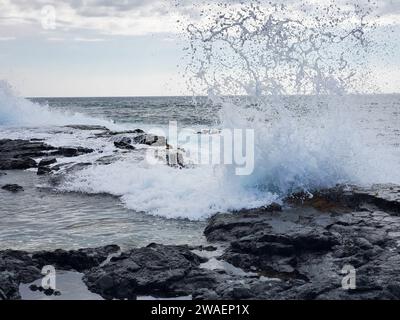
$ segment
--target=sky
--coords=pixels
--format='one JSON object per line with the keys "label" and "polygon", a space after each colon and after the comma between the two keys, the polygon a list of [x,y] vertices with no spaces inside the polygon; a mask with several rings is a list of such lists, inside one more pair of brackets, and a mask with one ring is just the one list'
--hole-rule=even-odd
{"label": "sky", "polygon": [[[182,32],[182,21],[186,22],[197,21],[201,14],[202,5],[199,1],[185,0],[64,0],[0,0],[0,79],[8,81],[21,94],[28,97],[75,96],[145,96],[184,95],[188,93],[182,74],[184,62],[184,48],[187,44]],[[383,60],[378,53],[373,61],[376,83],[383,92],[400,92],[400,21],[400,0],[378,0],[379,25],[389,26],[393,31],[389,38],[393,53]],[[207,4],[224,1],[228,5],[234,5],[241,0],[208,0]],[[299,2],[292,0],[276,0],[287,4]],[[324,0],[307,0],[315,6]],[[348,0],[356,3],[368,0]]]}

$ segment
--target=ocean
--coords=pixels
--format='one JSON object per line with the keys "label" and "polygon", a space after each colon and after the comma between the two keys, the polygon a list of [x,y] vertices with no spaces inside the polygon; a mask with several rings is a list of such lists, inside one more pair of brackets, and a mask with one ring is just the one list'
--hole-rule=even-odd
{"label": "ocean", "polygon": [[[41,139],[53,146],[78,146],[94,148],[95,152],[74,158],[57,159],[59,164],[91,163],[79,170],[61,172],[62,179],[56,184],[48,176],[37,176],[35,170],[12,172],[0,177],[0,184],[15,183],[24,186],[25,192],[13,194],[0,190],[0,220],[3,227],[0,236],[1,247],[27,250],[92,247],[111,243],[127,247],[139,247],[153,242],[177,244],[199,244],[204,241],[202,233],[207,218],[216,213],[255,207],[280,201],[291,192],[299,190],[311,190],[342,184],[400,183],[400,95],[358,95],[341,97],[333,109],[330,101],[325,113],[319,104],[318,112],[314,107],[316,98],[311,96],[289,96],[284,99],[284,108],[291,116],[284,113],[273,115],[267,105],[261,106],[247,105],[243,102],[223,105],[210,103],[206,98],[176,97],[42,98],[24,99],[3,86],[0,92],[0,139]],[[101,125],[115,131],[142,129],[147,132],[153,128],[166,130],[170,121],[176,121],[179,129],[187,129],[196,137],[200,133],[214,135],[224,128],[251,128],[255,133],[255,168],[251,175],[241,177],[234,175],[227,165],[194,165],[181,170],[164,165],[150,165],[140,152],[117,152],[113,143],[115,138],[100,136],[101,130],[78,130],[65,125]],[[111,160],[107,165],[98,161],[111,156]]]}

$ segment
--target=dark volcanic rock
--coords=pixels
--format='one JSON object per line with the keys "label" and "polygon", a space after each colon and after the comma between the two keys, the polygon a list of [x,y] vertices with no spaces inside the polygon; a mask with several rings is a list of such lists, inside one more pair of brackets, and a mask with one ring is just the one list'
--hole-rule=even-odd
{"label": "dark volcanic rock", "polygon": [[59,147],[57,151],[50,153],[53,155],[58,155],[66,157],[74,157],[90,153],[94,152],[94,150],[89,148],[79,147]]}
{"label": "dark volcanic rock", "polygon": [[10,274],[15,281],[19,283],[28,283],[40,278],[40,270],[32,259],[29,253],[22,251],[7,250],[5,251],[0,251],[0,273],[6,272]]}
{"label": "dark volcanic rock", "polygon": [[0,160],[0,170],[23,170],[31,168],[35,168],[37,166],[35,160],[31,159],[33,158],[10,158],[6,159],[2,158]]}
{"label": "dark volcanic rock", "polygon": [[44,151],[54,150],[55,148],[42,142],[38,142],[34,141],[34,142],[26,140],[16,140],[4,139],[0,141],[0,157],[5,158],[16,158],[35,157],[39,157],[44,155],[47,153]]}
{"label": "dark volcanic rock", "polygon": [[98,125],[68,125],[64,127],[80,130],[91,131],[97,131],[99,130],[106,131],[110,130],[107,127]]}
{"label": "dark volcanic rock", "polygon": [[166,141],[165,137],[158,136],[150,134],[141,134],[133,138],[133,142],[136,144],[142,144],[152,146],[166,146]]}
{"label": "dark volcanic rock", "polygon": [[109,134],[112,135],[116,135],[133,134],[142,134],[146,133],[142,130],[140,129],[134,129],[136,130],[120,131],[110,131]]}
{"label": "dark volcanic rock", "polygon": [[[81,272],[93,267],[98,266],[113,254],[119,252],[120,248],[115,245],[111,245],[103,247],[90,249],[71,250],[71,251],[58,250],[51,252],[45,252],[45,251],[33,253],[11,250],[0,251],[0,299],[20,299],[19,291],[19,284],[23,283],[27,284],[44,277],[41,273],[42,268],[47,265],[52,265],[58,270],[72,270]],[[57,294],[57,292],[52,292],[48,291],[49,294]]]}
{"label": "dark volcanic rock", "polygon": [[45,166],[41,166],[38,168],[37,175],[43,175],[48,174],[52,172],[52,169],[49,167]]}
{"label": "dark volcanic rock", "polygon": [[391,184],[377,184],[370,187],[345,186],[338,186],[335,188],[326,190],[322,190],[315,193],[315,198],[324,198],[334,202],[342,204],[351,208],[354,210],[361,209],[367,205],[372,205],[383,211],[389,211],[400,216],[400,186]]}
{"label": "dark volcanic rock", "polygon": [[[39,141],[1,139],[0,142],[0,170],[23,170],[37,167],[37,162],[33,159],[51,155],[55,156],[74,157],[93,152],[94,150],[88,148],[78,147],[64,147],[56,148]],[[54,158],[43,159],[39,167],[45,167],[54,162]],[[43,173],[48,169],[42,169],[38,172]]]}
{"label": "dark volcanic rock", "polygon": [[[243,210],[235,214],[219,214],[210,219],[205,234],[209,241],[221,241],[230,243],[221,258],[236,266],[272,278],[278,278],[281,282],[253,283],[245,282],[246,286],[253,293],[258,291],[254,288],[268,286],[268,294],[260,292],[254,296],[258,298],[291,299],[398,299],[400,291],[400,264],[400,217],[396,216],[397,196],[387,197],[387,189],[393,191],[398,189],[391,186],[380,192],[363,191],[363,196],[359,199],[359,190],[352,196],[347,194],[343,200],[334,190],[330,197],[326,191],[323,196],[341,206],[329,206],[329,210],[322,212],[314,208],[315,200],[310,208],[306,200],[302,206],[278,212],[267,213],[262,210]],[[356,288],[352,290],[343,290],[341,283],[343,278],[342,269],[346,265],[354,266],[356,273]],[[206,298],[214,295],[233,298],[232,294],[221,289],[220,284],[214,292],[199,293],[199,298]],[[387,212],[379,211],[382,206],[391,210]]]}
{"label": "dark volcanic rock", "polygon": [[21,298],[19,292],[19,285],[18,283],[11,273],[7,272],[0,272],[0,300],[17,300]]}
{"label": "dark volcanic rock", "polygon": [[0,141],[0,170],[9,170],[35,168],[37,165],[33,158],[43,156],[47,154],[50,150],[54,150],[55,148],[46,144],[42,142],[31,141],[25,140],[16,140],[4,139]]}
{"label": "dark volcanic rock", "polygon": [[119,140],[114,142],[115,147],[119,148],[120,149],[131,150],[135,150],[135,147],[131,145],[132,141],[130,138],[124,137]]}
{"label": "dark volcanic rock", "polygon": [[40,167],[44,166],[48,166],[57,162],[57,159],[53,157],[49,157],[51,158],[47,158],[43,159],[40,161],[38,166]]}
{"label": "dark volcanic rock", "polygon": [[4,190],[12,192],[16,192],[23,191],[24,189],[23,187],[16,184],[9,184],[5,185],[1,188]]}
{"label": "dark volcanic rock", "polygon": [[33,253],[32,257],[37,264],[42,265],[50,264],[55,266],[56,268],[64,270],[74,270],[81,272],[87,269],[97,266],[107,259],[107,257],[111,254],[119,252],[120,248],[115,245],[104,246],[106,247],[83,249],[67,251],[63,250],[57,250],[50,252],[46,251]]}
{"label": "dark volcanic rock", "polygon": [[138,294],[152,294],[166,296],[176,296],[189,293],[193,291],[193,286],[200,283],[205,283],[209,286],[213,286],[215,279],[211,279],[209,275],[211,272],[203,271],[197,268],[204,259],[194,254],[186,246],[167,246],[152,244],[145,248],[135,249],[123,253],[118,257],[112,258],[110,263],[100,267],[94,268],[86,272],[84,279],[90,290],[101,295],[105,298],[110,299],[115,298],[122,299],[126,298],[131,299],[135,299]]}

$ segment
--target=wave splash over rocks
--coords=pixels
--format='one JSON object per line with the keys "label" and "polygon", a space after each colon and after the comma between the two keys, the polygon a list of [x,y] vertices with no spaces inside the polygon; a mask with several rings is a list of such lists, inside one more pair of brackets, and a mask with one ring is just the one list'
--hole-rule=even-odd
{"label": "wave splash over rocks", "polygon": [[223,105],[220,114],[221,123],[224,128],[250,128],[255,130],[255,171],[250,176],[236,176],[230,167],[225,167],[224,184],[240,186],[243,190],[253,190],[259,194],[270,192],[283,196],[299,191],[310,191],[346,183],[369,184],[376,182],[400,181],[390,171],[399,164],[386,147],[378,147],[374,137],[361,128],[353,98],[358,95],[376,92],[373,83],[368,63],[369,53],[383,49],[382,44],[371,41],[376,26],[373,6],[366,2],[362,5],[339,7],[333,1],[321,6],[310,6],[307,0],[295,5],[267,4],[261,0],[230,7],[221,4],[216,12],[212,6],[199,24],[190,24],[187,28],[190,41],[189,51],[188,82],[195,94],[206,93],[211,101]]}
{"label": "wave splash over rocks", "polygon": [[[255,135],[255,171],[247,176],[236,176],[234,166],[201,165],[180,170],[164,165],[149,165],[142,155],[149,146],[133,146],[131,150],[122,151],[115,147],[116,139],[133,138],[127,131],[137,128],[129,124],[122,125],[81,114],[66,114],[16,96],[5,82],[0,85],[0,122],[2,126],[50,127],[72,125],[100,125],[121,133],[103,136],[101,130],[83,130],[77,126],[56,131],[40,130],[40,137],[53,146],[62,147],[69,145],[93,148],[94,152],[74,159],[84,164],[77,170],[59,170],[64,176],[57,188],[63,191],[76,191],[86,193],[106,193],[118,196],[129,209],[170,218],[204,219],[215,213],[260,207],[282,199],[293,192],[308,191],[344,184],[400,183],[400,177],[395,175],[398,160],[382,144],[378,147],[374,136],[361,129],[350,94],[373,92],[373,87],[369,85],[369,71],[365,64],[370,50],[378,45],[369,41],[369,34],[375,29],[371,8],[351,7],[340,10],[332,4],[311,11],[300,5],[292,8],[254,1],[250,3],[210,10],[203,20],[186,26],[186,34],[189,38],[189,62],[186,72],[189,87],[195,96],[206,94],[210,103],[219,107],[218,128],[236,129],[253,128]],[[14,138],[23,139],[25,134],[20,132]]]}

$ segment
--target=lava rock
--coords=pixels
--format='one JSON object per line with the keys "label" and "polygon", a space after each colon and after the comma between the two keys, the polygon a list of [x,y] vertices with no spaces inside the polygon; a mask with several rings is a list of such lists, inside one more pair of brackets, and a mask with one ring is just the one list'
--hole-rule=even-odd
{"label": "lava rock", "polygon": [[57,269],[68,270],[74,270],[80,272],[93,267],[97,266],[107,259],[108,256],[121,250],[117,245],[110,245],[104,247],[83,249],[67,251],[59,249],[51,252],[47,251],[37,252],[32,255],[32,259],[39,265],[54,265]]}
{"label": "lava rock", "polygon": [[118,149],[133,150],[137,149],[135,147],[131,145],[132,140],[130,138],[124,137],[119,140],[114,142],[115,147],[120,148]]}
{"label": "lava rock", "polygon": [[22,191],[24,191],[24,188],[23,187],[16,184],[7,184],[2,187],[3,190],[9,191],[14,193]]}
{"label": "lava rock", "polygon": [[109,129],[107,127],[98,125],[67,125],[66,128],[70,128],[79,130],[88,131],[97,131],[101,130],[104,131],[108,131]]}
{"label": "lava rock", "polygon": [[23,170],[31,168],[35,168],[37,166],[36,161],[31,158],[27,157],[25,158],[18,158],[4,159],[0,158],[0,170]]}
{"label": "lava rock", "polygon": [[48,174],[52,172],[52,169],[50,167],[44,166],[39,166],[37,171],[37,175],[44,175]]}
{"label": "lava rock", "polygon": [[41,160],[38,165],[39,167],[48,166],[57,162],[57,159],[53,157],[49,157],[51,158],[46,158]]}
{"label": "lava rock", "polygon": [[150,146],[166,146],[167,142],[165,137],[148,134],[141,134],[133,138],[133,142],[136,144],[142,144]]}
{"label": "lava rock", "polygon": [[215,284],[215,279],[206,276],[212,272],[199,274],[199,265],[206,260],[193,253],[185,246],[168,246],[152,244],[145,248],[135,249],[123,253],[118,257],[112,258],[109,264],[89,270],[85,274],[84,281],[88,286],[90,290],[101,295],[107,299],[135,299],[138,294],[148,294],[166,296],[177,296],[191,292],[194,289],[188,284],[207,282],[207,286]]}
{"label": "lava rock", "polygon": [[57,151],[50,153],[53,155],[58,155],[66,157],[74,157],[90,153],[94,152],[94,150],[89,148],[79,147],[59,147]]}

